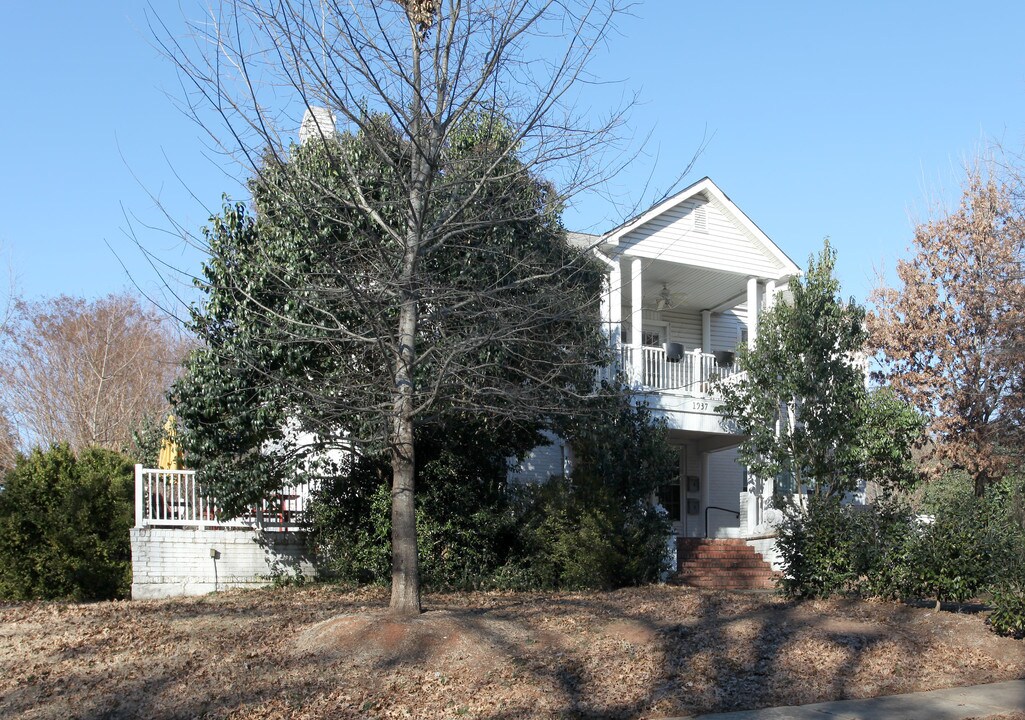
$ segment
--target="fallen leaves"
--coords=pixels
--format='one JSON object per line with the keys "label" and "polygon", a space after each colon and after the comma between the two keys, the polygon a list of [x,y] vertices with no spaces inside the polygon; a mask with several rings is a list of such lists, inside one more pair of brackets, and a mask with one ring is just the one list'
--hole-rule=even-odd
{"label": "fallen leaves", "polygon": [[653,717],[906,692],[1021,677],[1025,668],[1025,645],[989,633],[982,616],[941,613],[890,603],[850,601],[791,603],[771,595],[710,592],[674,587],[649,587],[606,593],[465,593],[425,597],[426,614],[402,621],[386,616],[387,595],[377,588],[350,592],[328,586],[225,593],[177,600],[82,605],[35,603],[0,606],[0,716],[16,718],[198,718],[308,720],[316,718],[464,718]]}

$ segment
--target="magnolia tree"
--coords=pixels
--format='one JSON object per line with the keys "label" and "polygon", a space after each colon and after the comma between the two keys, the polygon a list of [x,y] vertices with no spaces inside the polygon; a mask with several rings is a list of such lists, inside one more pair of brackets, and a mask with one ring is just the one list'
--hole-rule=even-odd
{"label": "magnolia tree", "polygon": [[976,167],[969,169],[958,208],[916,228],[911,258],[897,263],[897,287],[880,286],[872,296],[876,309],[868,318],[872,347],[880,353],[884,367],[882,374],[897,395],[911,403],[929,418],[930,441],[926,452],[933,474],[960,468],[971,476],[977,496],[1007,472],[1011,460],[1017,456],[1025,412],[1022,330],[1025,325],[1025,286],[1022,269],[1025,229],[1020,201],[1015,200],[1019,184]]}
{"label": "magnolia tree", "polygon": [[[176,393],[191,457],[226,472],[206,472],[235,507],[303,462],[301,448],[271,461],[262,451],[287,422],[354,453],[382,449],[390,454],[392,478],[392,611],[420,612],[414,494],[416,427],[458,413],[477,413],[498,422],[531,422],[563,413],[592,391],[593,364],[604,361],[597,314],[601,272],[568,244],[558,216],[569,196],[600,179],[619,112],[600,119],[590,110],[574,110],[575,87],[610,28],[616,3],[473,0],[274,2],[228,2],[224,15],[194,26],[195,47],[166,38],[164,47],[183,71],[189,108],[209,127],[209,109],[224,119],[231,147],[250,167],[253,207],[228,206],[206,233],[211,255],[201,283],[208,300],[194,313],[193,326],[205,343]],[[300,112],[316,105],[327,109],[310,115],[304,146],[290,149],[274,132],[278,113],[269,109],[282,97]]]}
{"label": "magnolia tree", "polygon": [[836,255],[827,242],[818,258],[810,257],[806,274],[789,282],[789,297],[781,293],[775,305],[761,316],[754,348],[740,347],[738,365],[745,371],[740,380],[722,384],[724,422],[735,432],[748,436],[740,447],[740,457],[756,478],[792,477],[797,491],[804,487],[823,495],[842,495],[862,480],[877,482],[889,487],[910,485],[916,478],[910,450],[921,434],[921,418],[886,390],[867,390],[864,366],[865,310],[852,300],[843,301],[833,271]]}

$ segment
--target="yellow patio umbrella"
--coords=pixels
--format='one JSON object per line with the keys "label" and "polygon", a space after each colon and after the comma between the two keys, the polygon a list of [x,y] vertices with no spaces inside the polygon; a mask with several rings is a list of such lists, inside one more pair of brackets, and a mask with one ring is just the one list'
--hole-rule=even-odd
{"label": "yellow patio umbrella", "polygon": [[164,431],[161,443],[161,447],[158,460],[158,469],[179,470],[184,469],[184,465],[181,450],[176,441],[176,424],[174,414],[169,414],[164,426]]}

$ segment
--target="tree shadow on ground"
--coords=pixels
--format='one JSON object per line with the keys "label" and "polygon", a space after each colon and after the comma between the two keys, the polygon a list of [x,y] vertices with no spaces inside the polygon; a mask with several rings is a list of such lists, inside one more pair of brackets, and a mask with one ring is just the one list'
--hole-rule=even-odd
{"label": "tree shadow on ground", "polygon": [[[25,660],[26,667],[0,666],[0,675],[11,673],[15,685],[0,688],[0,715],[10,717],[106,719],[140,717],[163,719],[203,717],[373,717],[409,712],[418,717],[466,716],[502,720],[532,717],[626,718],[653,715],[680,715],[900,692],[935,681],[935,665],[923,660],[926,651],[935,651],[934,639],[910,628],[924,611],[905,605],[850,601],[796,603],[770,596],[667,588],[647,588],[600,593],[428,596],[425,616],[400,623],[384,617],[384,592],[349,593],[317,588],[240,593],[191,601],[122,604],[83,610],[81,622]],[[338,635],[324,634],[338,615],[351,624]],[[878,665],[899,658],[899,674]]]}

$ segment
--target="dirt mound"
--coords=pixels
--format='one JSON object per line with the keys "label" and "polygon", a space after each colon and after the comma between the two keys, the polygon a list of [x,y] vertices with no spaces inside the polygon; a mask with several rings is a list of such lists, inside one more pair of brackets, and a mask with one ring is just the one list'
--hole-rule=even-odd
{"label": "dirt mound", "polygon": [[474,664],[501,662],[503,654],[498,646],[505,644],[510,633],[519,634],[500,620],[482,617],[480,612],[436,610],[413,617],[391,616],[385,611],[373,611],[338,616],[319,623],[300,633],[296,639],[295,650],[301,656],[317,656],[325,658],[343,658],[379,666],[409,665],[414,666],[434,666],[460,664],[470,661]]}
{"label": "dirt mound", "polygon": [[633,645],[646,645],[654,643],[658,640],[657,629],[650,624],[635,620],[621,620],[610,623],[601,630],[605,636],[618,639]]}

